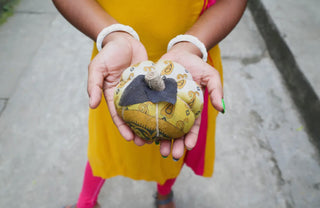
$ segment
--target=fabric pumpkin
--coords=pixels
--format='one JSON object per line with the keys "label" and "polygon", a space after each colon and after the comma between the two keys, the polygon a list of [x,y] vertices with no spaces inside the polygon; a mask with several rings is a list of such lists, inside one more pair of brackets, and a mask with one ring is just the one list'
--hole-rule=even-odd
{"label": "fabric pumpkin", "polygon": [[190,73],[181,65],[172,61],[160,61],[155,64],[151,61],[145,61],[127,68],[123,73],[119,83],[116,88],[114,95],[114,101],[117,112],[130,128],[140,137],[146,140],[169,139],[179,138],[189,132],[194,123],[195,119],[200,115],[203,107],[203,94],[201,88],[193,79]]}

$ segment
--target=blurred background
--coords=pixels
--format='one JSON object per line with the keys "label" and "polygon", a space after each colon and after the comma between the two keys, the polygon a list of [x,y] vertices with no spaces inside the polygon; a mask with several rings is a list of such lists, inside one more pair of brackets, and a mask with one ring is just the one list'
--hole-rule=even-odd
{"label": "blurred background", "polygon": [[[319,157],[320,137],[320,75],[318,68],[320,57],[320,0],[301,1],[285,0],[251,0],[241,21],[229,36],[220,43],[224,67],[224,88],[226,107],[226,113],[217,117],[215,174],[210,178],[196,177],[188,167],[184,167],[174,187],[177,208],[209,207],[226,208],[320,208],[320,161]],[[75,202],[80,191],[86,160],[88,134],[87,130],[88,100],[86,92],[87,68],[90,58],[93,42],[75,29],[57,12],[51,1],[35,0],[0,0],[0,162],[0,207],[30,208],[35,207],[55,208]],[[114,177],[105,183],[99,198],[102,207],[152,207],[157,184],[143,181],[135,181],[122,177]]]}

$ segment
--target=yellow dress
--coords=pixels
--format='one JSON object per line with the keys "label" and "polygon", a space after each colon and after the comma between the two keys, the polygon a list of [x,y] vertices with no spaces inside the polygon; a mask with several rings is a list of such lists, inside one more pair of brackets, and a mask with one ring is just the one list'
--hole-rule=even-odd
{"label": "yellow dress", "polygon": [[[98,108],[89,111],[89,134],[88,157],[94,175],[104,178],[108,178],[121,175],[138,180],[155,181],[162,184],[168,179],[177,177],[184,162],[183,157],[177,162],[173,161],[171,156],[165,159],[160,155],[159,146],[153,144],[140,147],[131,142],[127,142],[120,134],[115,126],[109,113],[108,108],[103,98]],[[140,37],[140,39],[147,51],[149,59],[156,62],[166,51],[168,42],[174,37],[179,34],[184,34],[194,23],[207,3],[207,0],[155,0],[151,1],[145,0],[97,0],[102,7],[113,17],[120,23],[130,26],[136,30]],[[209,102],[208,109],[208,124],[204,163],[204,169],[201,175],[209,177],[212,175],[214,162],[214,147],[215,123],[217,112]],[[222,75],[222,69],[219,48],[217,46],[209,51],[209,63],[213,65]],[[92,58],[97,54],[97,50],[94,45]]]}

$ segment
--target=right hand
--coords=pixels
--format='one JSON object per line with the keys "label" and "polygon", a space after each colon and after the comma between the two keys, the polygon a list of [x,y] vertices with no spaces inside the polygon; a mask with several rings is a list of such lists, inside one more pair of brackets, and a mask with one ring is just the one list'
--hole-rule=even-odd
{"label": "right hand", "polygon": [[[162,60],[171,60],[181,64],[183,66],[190,72],[195,82],[196,82],[204,88],[206,87],[208,91],[213,107],[217,110],[221,112],[223,109],[222,102],[223,94],[223,90],[220,77],[219,72],[200,58],[201,52],[194,44],[187,42],[179,42],[172,47],[168,52],[161,57]],[[178,159],[182,157],[184,153],[185,147],[189,150],[193,149],[196,145],[198,138],[200,127],[201,120],[200,116],[199,116],[190,130],[186,135],[180,138],[176,139],[171,144],[171,141],[163,140],[160,143],[160,151],[163,156],[168,156],[171,150],[173,158]]]}
{"label": "right hand", "polygon": [[106,43],[102,49],[89,64],[88,71],[88,84],[87,88],[90,102],[90,108],[95,109],[100,103],[103,92],[111,115],[114,123],[123,137],[128,141],[134,140],[135,143],[140,146],[146,142],[135,135],[132,131],[118,115],[116,111],[113,98],[115,87],[119,83],[122,72],[128,67],[139,62],[144,61],[148,59],[146,50],[142,44],[142,43],[135,39],[130,34],[123,32],[113,32],[106,37],[104,41]]}

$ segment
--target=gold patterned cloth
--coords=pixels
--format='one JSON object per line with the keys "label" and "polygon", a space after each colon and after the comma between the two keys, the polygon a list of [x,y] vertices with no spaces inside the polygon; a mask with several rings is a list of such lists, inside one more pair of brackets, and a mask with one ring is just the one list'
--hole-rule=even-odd
{"label": "gold patterned cloth", "polygon": [[[170,61],[160,61],[155,64],[151,61],[145,61],[129,67],[125,70],[115,91],[114,102],[118,113],[122,118],[138,136],[146,140],[150,140],[165,139],[169,140],[179,138],[188,133],[193,125],[195,120],[200,114],[203,107],[203,94],[200,86],[193,80],[192,76],[184,67],[177,63]],[[154,78],[155,83],[151,83],[151,80],[146,80],[146,76],[152,74]],[[160,85],[161,81],[164,84],[163,89],[158,91],[156,84]]]}

